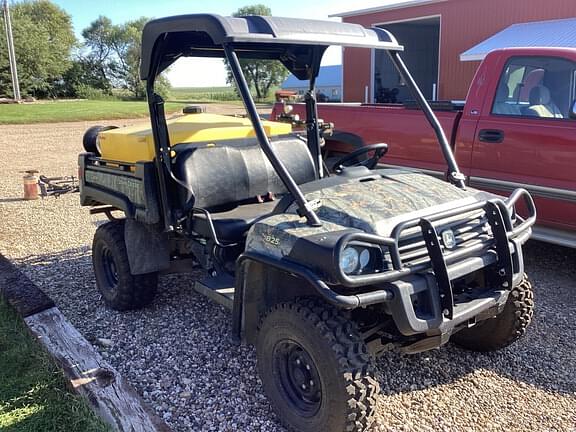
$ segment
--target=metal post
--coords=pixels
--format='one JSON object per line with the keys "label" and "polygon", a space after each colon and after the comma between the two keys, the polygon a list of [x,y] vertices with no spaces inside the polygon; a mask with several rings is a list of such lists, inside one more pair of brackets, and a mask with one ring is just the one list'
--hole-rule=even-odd
{"label": "metal post", "polygon": [[18,102],[22,101],[21,100],[20,90],[18,78],[16,61],[14,49],[13,39],[10,14],[8,0],[4,0],[3,8],[4,16],[4,20],[7,42],[8,51],[10,66],[12,81],[13,89],[13,93],[14,99]]}
{"label": "metal post", "polygon": [[426,100],[402,59],[397,51],[388,51],[390,58],[403,79],[407,84],[413,96],[435,132],[448,167],[448,180],[453,184],[460,188],[465,189],[465,177],[461,172],[456,161],[448,140],[437,117]]}
{"label": "metal post", "polygon": [[312,226],[321,226],[321,222],[310,203],[308,203],[302,192],[284,165],[276,156],[271,146],[260,119],[253,99],[243,73],[237,56],[235,52],[229,45],[225,44],[224,50],[237,86],[245,106],[248,116],[251,121],[260,146],[278,175],[298,205],[299,209],[299,214],[307,219],[307,223]]}
{"label": "metal post", "polygon": [[320,179],[324,177],[321,149],[321,140],[318,128],[318,116],[315,84],[316,78],[315,74],[310,80],[309,89],[305,97],[306,109],[306,119],[307,139],[308,147],[313,157],[317,175],[317,178]]}

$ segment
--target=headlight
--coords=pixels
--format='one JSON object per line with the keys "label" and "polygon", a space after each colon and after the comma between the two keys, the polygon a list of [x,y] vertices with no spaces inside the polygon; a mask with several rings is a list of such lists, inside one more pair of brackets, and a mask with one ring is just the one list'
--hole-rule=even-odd
{"label": "headlight", "polygon": [[365,247],[358,245],[349,245],[343,249],[340,255],[340,267],[343,273],[348,275],[355,274],[360,274],[368,272],[378,272],[383,269],[381,265],[383,258],[382,252],[379,248],[371,247]]}
{"label": "headlight", "polygon": [[364,249],[360,252],[359,256],[359,260],[360,268],[361,270],[365,269],[370,262],[371,257],[370,253],[368,249]]}
{"label": "headlight", "polygon": [[340,256],[340,267],[342,271],[346,274],[350,274],[355,272],[358,268],[360,259],[360,255],[357,249],[352,247],[346,247],[342,252]]}

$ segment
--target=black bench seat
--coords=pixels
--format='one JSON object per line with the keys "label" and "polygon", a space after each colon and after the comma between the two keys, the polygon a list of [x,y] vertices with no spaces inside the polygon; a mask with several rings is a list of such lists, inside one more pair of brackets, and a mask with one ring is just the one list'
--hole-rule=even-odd
{"label": "black bench seat", "polygon": [[[209,212],[219,241],[232,242],[241,241],[250,227],[258,218],[271,214],[278,201],[244,204],[248,201],[253,201],[256,196],[264,196],[270,193],[280,195],[288,192],[255,139],[243,139],[201,144],[179,144],[172,148],[179,148],[173,162],[173,173],[186,187],[181,186],[177,194],[181,208],[189,209],[198,208]],[[286,136],[273,139],[271,143],[273,150],[298,185],[314,181],[316,174],[312,158],[304,141],[296,136]],[[194,211],[193,230],[202,235],[211,236],[206,216],[200,211]]]}

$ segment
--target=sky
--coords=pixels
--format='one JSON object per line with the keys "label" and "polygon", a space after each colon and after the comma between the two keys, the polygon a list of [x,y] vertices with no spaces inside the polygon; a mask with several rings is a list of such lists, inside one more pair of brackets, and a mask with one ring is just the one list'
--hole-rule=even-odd
{"label": "sky", "polygon": [[[325,19],[339,20],[339,18],[329,18],[329,15],[347,11],[382,6],[406,0],[289,0],[214,0],[210,2],[197,0],[51,0],[71,14],[75,32],[81,41],[81,31],[100,15],[108,16],[116,25],[143,16],[156,18],[173,15],[195,13],[214,13],[222,15],[230,15],[241,7],[261,2],[271,8],[273,15],[279,16],[327,20]],[[226,85],[226,75],[221,59],[184,58],[177,61],[169,70],[168,78],[174,87],[202,87]],[[331,47],[324,56],[322,65],[341,64],[341,48]]]}

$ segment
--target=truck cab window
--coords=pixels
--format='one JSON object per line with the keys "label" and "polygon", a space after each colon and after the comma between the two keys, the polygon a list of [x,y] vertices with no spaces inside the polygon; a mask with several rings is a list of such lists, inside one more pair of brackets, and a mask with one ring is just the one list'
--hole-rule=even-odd
{"label": "truck cab window", "polygon": [[574,63],[564,59],[553,57],[515,57],[510,59],[501,76],[491,114],[526,117],[553,118],[561,119],[569,117],[570,107],[575,98],[574,80],[576,67]]}

